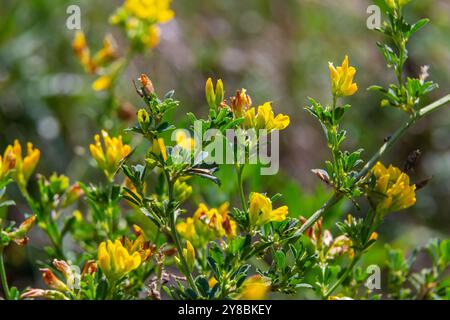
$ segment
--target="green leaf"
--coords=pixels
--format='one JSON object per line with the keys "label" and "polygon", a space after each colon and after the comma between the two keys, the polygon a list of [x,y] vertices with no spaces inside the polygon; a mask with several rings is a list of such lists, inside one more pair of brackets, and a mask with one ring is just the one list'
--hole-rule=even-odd
{"label": "green leaf", "polygon": [[413,34],[420,30],[422,28],[427,24],[428,24],[430,20],[426,18],[419,20],[418,22],[412,25],[410,31],[409,30],[409,35]]}
{"label": "green leaf", "polygon": [[209,287],[208,280],[203,276],[198,276],[196,280],[197,287],[202,295],[206,297],[207,296],[209,291]]}
{"label": "green leaf", "polygon": [[276,263],[278,267],[282,270],[285,268],[286,264],[286,257],[283,251],[276,251],[274,257]]}

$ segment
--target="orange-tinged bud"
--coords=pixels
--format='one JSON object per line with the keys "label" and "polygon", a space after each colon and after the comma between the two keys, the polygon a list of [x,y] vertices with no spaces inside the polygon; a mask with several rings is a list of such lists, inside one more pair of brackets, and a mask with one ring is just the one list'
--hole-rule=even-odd
{"label": "orange-tinged bud", "polygon": [[139,79],[144,91],[147,95],[150,95],[154,93],[155,91],[152,83],[148,76],[142,73]]}
{"label": "orange-tinged bud", "polygon": [[69,300],[69,298],[62,293],[58,291],[53,290],[33,289],[28,289],[26,292],[21,295],[22,300],[23,299],[30,298],[43,298],[55,300]]}
{"label": "orange-tinged bud", "polygon": [[72,270],[70,266],[66,261],[54,259],[53,262],[53,264],[57,270],[61,272],[65,277],[67,279],[73,279],[73,274]]}
{"label": "orange-tinged bud", "polygon": [[39,270],[43,273],[42,274],[43,279],[47,286],[51,288],[62,292],[66,291],[70,290],[69,289],[65,283],[58,279],[50,269],[46,268],[42,268]]}
{"label": "orange-tinged bud", "polygon": [[234,113],[240,117],[241,116],[252,106],[252,101],[250,96],[246,93],[246,89],[242,88],[242,89],[237,91],[235,96],[231,98],[231,108]]}
{"label": "orange-tinged bud", "polygon": [[94,274],[97,270],[97,264],[95,260],[88,260],[85,264],[82,271],[82,276],[86,274]]}
{"label": "orange-tinged bud", "polygon": [[71,186],[70,186],[68,190],[66,191],[64,200],[62,206],[65,208],[70,205],[72,204],[85,194],[84,193],[84,192],[78,183],[76,183]]}

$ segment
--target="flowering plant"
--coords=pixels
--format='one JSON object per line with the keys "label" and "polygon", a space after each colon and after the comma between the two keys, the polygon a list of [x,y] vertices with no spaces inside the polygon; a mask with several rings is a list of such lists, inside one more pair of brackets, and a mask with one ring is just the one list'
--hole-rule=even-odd
{"label": "flowering plant", "polygon": [[[261,151],[276,144],[279,132],[289,128],[292,119],[287,115],[278,113],[276,104],[271,102],[255,104],[246,89],[237,90],[235,95],[226,99],[224,81],[208,79],[204,85],[208,116],[200,119],[192,113],[188,113],[189,125],[178,129],[169,118],[173,109],[182,107],[172,90],[160,96],[148,75],[142,73],[134,83],[142,108],[138,110],[135,125],[120,131],[115,82],[134,55],[155,47],[159,40],[159,26],[175,16],[168,0],[126,0],[109,20],[125,32],[129,47],[125,56],[119,58],[112,37],[106,37],[102,49],[92,56],[83,33],[77,33],[73,42],[74,52],[87,72],[98,76],[92,86],[94,90],[108,90],[105,112],[99,122],[102,127],[89,146],[89,151],[104,180],[71,182],[66,175],[34,176],[42,152],[28,142],[25,156],[19,141],[7,146],[0,160],[0,208],[16,205],[5,192],[15,182],[28,207],[25,221],[19,226],[0,220],[0,275],[5,299],[177,299],[264,299],[275,293],[326,299],[410,299],[450,299],[449,281],[442,281],[450,264],[450,240],[433,240],[423,249],[431,256],[431,266],[418,272],[412,270],[414,256],[406,261],[402,251],[388,248],[389,289],[381,294],[367,286],[369,275],[363,272],[361,260],[378,240],[378,228],[388,214],[409,208],[421,199],[419,192],[425,183],[413,183],[409,165],[402,170],[393,165],[385,166],[380,159],[413,124],[450,102],[450,95],[423,107],[423,97],[436,88],[424,68],[418,78],[405,77],[403,73],[408,56],[407,42],[429,21],[425,19],[411,25],[405,20],[403,12],[408,1],[385,1],[384,8],[388,19],[378,31],[391,41],[378,45],[389,67],[393,67],[397,82],[386,87],[374,86],[370,87],[384,96],[381,105],[403,110],[407,119],[367,162],[363,160],[363,149],[344,151],[343,142],[348,138],[341,121],[353,108],[342,100],[358,93],[357,72],[346,55],[339,67],[329,62],[331,103],[323,103],[311,98],[305,110],[319,122],[324,132],[331,159],[321,168],[311,170],[334,194],[317,212],[298,217],[285,205],[281,194],[269,194],[261,190],[249,190],[245,183],[244,170],[261,160]],[[3,260],[4,249],[13,242],[25,246],[33,223],[47,235],[50,245],[45,248],[47,260],[40,270],[47,288],[10,288]],[[206,183],[222,185],[215,172],[224,166],[232,166],[235,175],[239,205],[230,200],[215,207],[197,196],[192,181],[199,178]],[[329,218],[327,212],[345,198],[353,204],[352,211],[344,220],[335,221],[336,231],[325,229],[324,220]],[[37,190],[29,191],[31,182],[37,182]],[[72,247],[63,240],[69,238],[77,245]],[[222,162],[223,150],[230,159]],[[172,142],[168,142],[168,134],[172,134]]]}

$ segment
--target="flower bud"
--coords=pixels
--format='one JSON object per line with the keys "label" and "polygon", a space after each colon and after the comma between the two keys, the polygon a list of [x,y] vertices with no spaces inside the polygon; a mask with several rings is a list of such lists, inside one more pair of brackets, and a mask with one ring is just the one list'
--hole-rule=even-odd
{"label": "flower bud", "polygon": [[157,138],[159,139],[154,139],[152,143],[152,152],[157,155],[162,155],[163,160],[165,161],[168,159],[167,156],[165,144],[163,139],[161,138]]}
{"label": "flower bud", "polygon": [[64,292],[69,290],[66,284],[59,280],[56,276],[50,269],[46,268],[42,268],[39,270],[43,273],[42,274],[43,279],[47,286],[58,291]]}
{"label": "flower bud", "polygon": [[33,289],[28,289],[26,292],[21,295],[22,300],[23,299],[28,298],[45,298],[55,300],[69,300],[69,298],[60,292],[58,291],[53,290]]}
{"label": "flower bud", "polygon": [[62,207],[65,208],[69,206],[79,199],[81,197],[84,195],[84,192],[78,183],[76,183],[69,187],[69,188],[66,192],[62,203]]}
{"label": "flower bud", "polygon": [[189,240],[187,240],[186,243],[186,248],[184,248],[182,253],[185,259],[189,270],[186,271],[190,272],[193,270],[195,262],[195,252],[194,248]]}
{"label": "flower bud", "polygon": [[81,31],[77,31],[74,38],[72,43],[72,47],[74,51],[77,55],[80,55],[87,47],[87,45],[84,33]]}
{"label": "flower bud", "polygon": [[144,109],[140,109],[137,114],[138,116],[138,121],[141,128],[144,132],[146,132],[148,128],[150,122],[150,118],[148,112]]}
{"label": "flower bud", "polygon": [[92,274],[96,272],[97,270],[97,264],[95,260],[88,260],[85,264],[82,271],[82,276],[86,274]]}
{"label": "flower bud", "polygon": [[10,170],[14,169],[16,164],[16,158],[13,152],[13,148],[10,144],[10,146],[8,146],[4,153],[4,157],[2,158],[1,154],[0,157],[0,181],[4,179],[8,174]]}
{"label": "flower bud", "polygon": [[58,271],[61,272],[68,281],[73,281],[74,276],[72,270],[70,266],[66,261],[54,259],[53,262],[53,264]]}
{"label": "flower bud", "polygon": [[17,228],[11,232],[7,233],[8,237],[12,240],[17,244],[22,246],[26,244],[28,240],[27,236],[26,235],[32,227],[36,219],[36,218],[35,214],[27,219]]}
{"label": "flower bud", "polygon": [[218,106],[223,102],[224,98],[224,88],[223,83],[221,79],[219,79],[216,84],[215,99],[215,105]]}
{"label": "flower bud", "polygon": [[237,91],[235,96],[231,98],[231,108],[234,113],[238,116],[242,116],[244,112],[245,112],[252,106],[252,102],[251,97],[247,94],[246,93],[246,89],[242,89]]}
{"label": "flower bud", "polygon": [[215,102],[216,100],[212,79],[210,78],[208,78],[206,82],[205,89],[205,93],[207,102],[210,108],[215,108],[216,106]]}
{"label": "flower bud", "polygon": [[380,104],[382,108],[385,107],[389,106],[390,104],[389,100],[385,99],[383,99]]}
{"label": "flower bud", "polygon": [[150,95],[154,93],[155,91],[152,83],[148,76],[142,73],[139,79],[139,80],[142,86],[144,92],[148,95]]}

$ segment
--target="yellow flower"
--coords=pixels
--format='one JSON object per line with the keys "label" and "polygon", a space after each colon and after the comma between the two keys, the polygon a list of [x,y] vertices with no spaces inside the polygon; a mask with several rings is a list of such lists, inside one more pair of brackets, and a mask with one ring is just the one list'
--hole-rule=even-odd
{"label": "yellow flower", "polygon": [[276,117],[273,112],[271,102],[267,102],[262,105],[258,107],[258,113],[255,112],[255,108],[252,108],[246,111],[244,122],[244,127],[246,128],[265,129],[269,132],[275,130],[282,130],[288,127],[290,123],[290,119],[288,115],[278,114]]}
{"label": "yellow flower", "polygon": [[[22,147],[19,141],[15,140],[12,148],[13,156],[15,159],[15,167],[14,178],[21,189],[26,187],[30,177],[34,171],[39,161],[40,157],[40,150],[33,147],[33,144],[29,142],[27,144],[27,152],[25,156],[26,157],[22,157]],[[11,150],[11,146],[7,146],[7,150],[9,154]]]}
{"label": "yellow flower", "polygon": [[152,256],[154,252],[154,247],[150,246],[150,242],[145,240],[144,233],[142,229],[138,225],[133,225],[134,232],[137,238],[133,241],[127,238],[123,238],[124,245],[130,255],[134,254],[136,251],[141,257],[141,261],[144,262],[148,260]]}
{"label": "yellow flower", "polygon": [[159,44],[160,40],[160,35],[161,31],[159,27],[160,26],[152,25],[148,28],[148,32],[144,35],[144,37],[143,41],[146,46],[153,49],[154,48]]}
{"label": "yellow flower", "polygon": [[211,277],[208,281],[208,284],[210,288],[213,288],[218,282],[216,278],[215,277]]}
{"label": "yellow flower", "polygon": [[114,41],[111,35],[107,35],[104,39],[103,42],[103,46],[95,55],[93,59],[92,63],[98,66],[102,65],[109,60],[115,58],[116,54],[116,46]]}
{"label": "yellow flower", "polygon": [[170,8],[171,0],[126,0],[123,6],[127,13],[140,19],[149,21],[153,23],[164,23],[170,20],[174,17],[174,12]]}
{"label": "yellow flower", "polygon": [[189,240],[197,244],[200,242],[196,239],[198,239],[198,235],[194,224],[194,219],[191,217],[187,217],[186,221],[178,223],[176,227],[177,232],[185,239]]}
{"label": "yellow flower", "polygon": [[195,262],[195,257],[196,257],[194,248],[189,240],[187,240],[186,243],[186,247],[184,248],[182,254],[185,259],[190,273],[193,270]]}
{"label": "yellow flower", "polygon": [[163,160],[166,161],[167,161],[168,157],[167,156],[165,144],[163,139],[161,138],[157,138],[159,139],[154,139],[152,145],[152,152],[157,155],[162,155]]}
{"label": "yellow flower", "polygon": [[99,134],[95,135],[95,143],[90,145],[90,151],[92,156],[96,161],[98,166],[105,174],[111,181],[119,167],[121,160],[130,154],[132,149],[129,145],[123,144],[122,140],[122,136],[114,137],[111,138],[106,131],[102,130],[101,134],[104,142],[104,147],[103,149]]}
{"label": "yellow flower", "polygon": [[111,86],[112,80],[110,76],[106,75],[103,75],[98,78],[92,83],[92,89],[95,91],[102,91],[107,89]]}
{"label": "yellow flower", "polygon": [[408,208],[414,205],[416,201],[415,193],[416,185],[410,185],[410,181],[409,176],[398,168],[391,165],[387,168],[379,161],[372,169],[372,173],[376,180],[374,191],[378,201],[377,210],[382,213],[393,212]]}
{"label": "yellow flower", "polygon": [[85,36],[83,32],[81,31],[77,31],[74,38],[72,42],[72,47],[75,54],[78,58],[80,61],[86,72],[90,73],[94,73],[96,71],[97,67],[93,62],[90,55],[90,50],[87,44]]}
{"label": "yellow flower", "polygon": [[356,69],[353,67],[349,67],[349,63],[348,56],[345,56],[344,60],[341,66],[335,68],[333,63],[329,62],[329,67],[332,84],[332,90],[333,96],[338,97],[351,96],[357,92],[358,88],[356,84],[357,83],[353,83],[353,79],[356,73]]}
{"label": "yellow flower", "polygon": [[288,214],[288,206],[283,206],[273,210],[271,200],[262,194],[254,192],[250,194],[250,199],[249,218],[251,226],[261,226],[270,222],[281,222],[285,220]]}
{"label": "yellow flower", "polygon": [[102,242],[98,249],[98,262],[101,269],[107,278],[111,280],[119,280],[130,272],[134,270],[140,266],[142,261],[141,256],[139,252],[133,252],[131,255],[129,252],[122,244],[118,239],[113,243],[110,239],[106,242]]}
{"label": "yellow flower", "polygon": [[181,146],[182,148],[187,150],[190,151],[194,150],[195,146],[195,139],[187,135],[185,131],[183,130],[177,130],[176,135],[176,141],[177,145]]}
{"label": "yellow flower", "polygon": [[9,175],[10,171],[14,169],[16,165],[16,160],[15,155],[13,151],[13,147],[10,145],[5,149],[3,159],[0,153],[0,182],[4,179]]}
{"label": "yellow flower", "polygon": [[192,217],[188,217],[186,221],[178,223],[176,228],[178,232],[182,237],[198,246],[202,246],[209,241],[215,240],[223,237],[234,238],[236,235],[236,222],[229,217],[229,203],[226,202],[218,208],[213,208],[209,209],[205,204],[201,203]]}
{"label": "yellow flower", "polygon": [[242,290],[239,299],[242,300],[262,300],[266,299],[270,289],[270,285],[268,279],[263,278],[259,275],[254,275],[245,280],[242,286]]}

